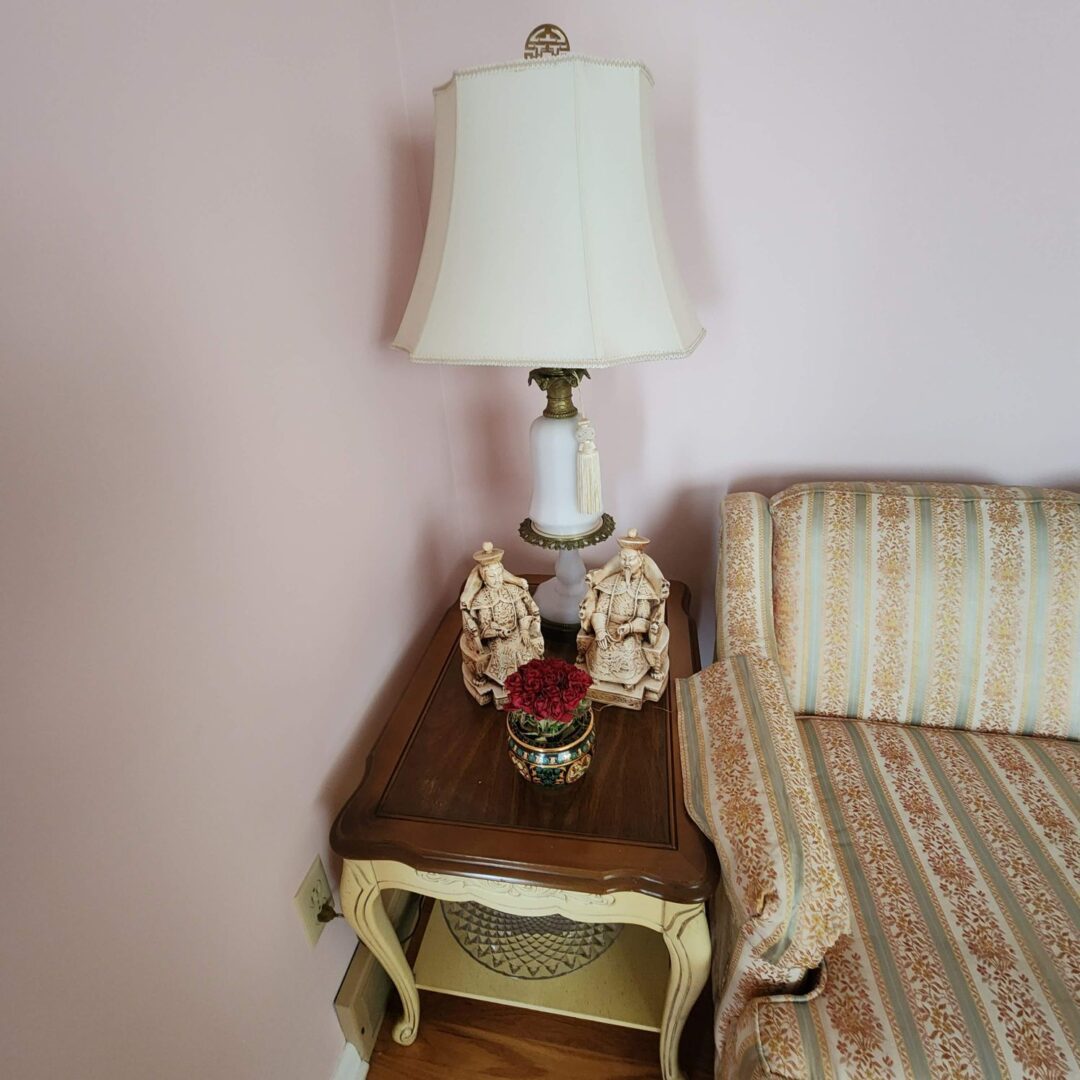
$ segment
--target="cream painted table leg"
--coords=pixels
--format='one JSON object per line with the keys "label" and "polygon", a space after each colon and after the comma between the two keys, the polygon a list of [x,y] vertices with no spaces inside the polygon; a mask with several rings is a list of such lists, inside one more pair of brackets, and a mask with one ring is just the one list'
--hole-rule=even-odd
{"label": "cream painted table leg", "polygon": [[391,860],[374,862],[345,860],[341,887],[343,912],[353,928],[394,982],[403,1003],[404,1017],[394,1028],[393,1037],[400,1044],[412,1044],[417,1034],[419,1007],[415,979],[384,909],[379,889],[401,889],[450,902],[477,901],[505,913],[534,916],[556,914],[584,922],[632,923],[661,933],[669,954],[670,968],[659,1037],[662,1080],[686,1080],[678,1065],[679,1044],[688,1014],[709,975],[712,949],[709,928],[703,904],[676,904],[633,892],[591,894],[514,882],[455,876],[419,870]]}
{"label": "cream painted table leg", "polygon": [[343,914],[358,936],[385,970],[398,992],[403,1008],[403,1017],[395,1024],[392,1034],[395,1041],[403,1045],[410,1045],[416,1039],[419,1017],[419,1001],[413,973],[407,961],[396,933],[386,913],[374,864],[368,861],[345,860],[340,888]]}
{"label": "cream painted table leg", "polygon": [[703,903],[688,905],[666,905],[666,917],[661,930],[670,957],[670,970],[660,1034],[660,1058],[664,1080],[685,1080],[684,1073],[680,1070],[678,1058],[681,1036],[690,1010],[701,992],[709,973],[711,961],[711,938]]}

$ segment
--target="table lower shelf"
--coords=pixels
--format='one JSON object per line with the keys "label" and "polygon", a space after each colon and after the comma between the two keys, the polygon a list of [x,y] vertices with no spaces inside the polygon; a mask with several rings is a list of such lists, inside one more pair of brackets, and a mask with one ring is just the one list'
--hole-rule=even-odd
{"label": "table lower shelf", "polygon": [[422,989],[650,1031],[660,1031],[669,962],[663,939],[657,932],[635,925],[625,925],[611,947],[595,960],[575,972],[548,979],[515,978],[489,970],[465,952],[449,932],[438,900],[431,914],[414,965],[416,985]]}

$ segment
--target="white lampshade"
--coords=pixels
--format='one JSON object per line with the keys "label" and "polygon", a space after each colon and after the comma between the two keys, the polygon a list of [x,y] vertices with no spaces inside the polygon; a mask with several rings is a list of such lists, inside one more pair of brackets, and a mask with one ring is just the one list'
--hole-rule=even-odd
{"label": "white lampshade", "polygon": [[637,62],[599,60],[571,55],[461,71],[435,92],[435,162],[428,226],[413,291],[394,344],[420,362],[515,366],[598,368],[626,362],[683,355],[692,351],[704,334],[677,270],[662,212],[653,139],[651,74]]}

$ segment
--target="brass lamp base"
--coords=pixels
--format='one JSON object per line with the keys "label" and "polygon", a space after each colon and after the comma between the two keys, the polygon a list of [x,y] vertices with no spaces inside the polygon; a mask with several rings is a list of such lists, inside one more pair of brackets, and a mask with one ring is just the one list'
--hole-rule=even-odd
{"label": "brass lamp base", "polygon": [[519,536],[528,543],[549,550],[575,550],[599,544],[613,535],[616,523],[610,514],[604,513],[599,526],[591,532],[577,536],[559,537],[540,532],[534,526],[531,518],[527,517],[519,526]]}

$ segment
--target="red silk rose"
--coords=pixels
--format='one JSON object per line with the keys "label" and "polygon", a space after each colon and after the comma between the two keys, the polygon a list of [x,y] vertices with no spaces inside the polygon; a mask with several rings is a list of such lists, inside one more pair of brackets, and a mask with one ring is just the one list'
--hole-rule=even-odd
{"label": "red silk rose", "polygon": [[566,724],[573,719],[592,682],[588,673],[572,664],[559,659],[532,659],[506,678],[505,686],[511,708],[525,711],[540,719]]}

